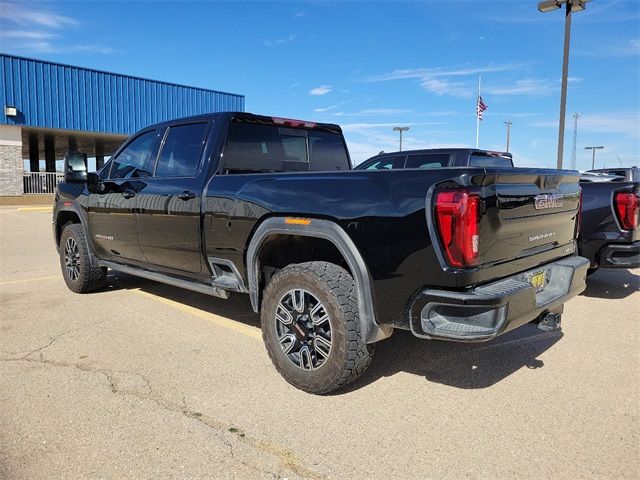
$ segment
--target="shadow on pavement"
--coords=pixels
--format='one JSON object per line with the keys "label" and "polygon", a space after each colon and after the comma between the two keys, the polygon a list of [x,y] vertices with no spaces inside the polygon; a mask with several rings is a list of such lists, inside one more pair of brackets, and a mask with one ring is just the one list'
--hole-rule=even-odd
{"label": "shadow on pavement", "polygon": [[470,344],[451,342],[422,340],[415,337],[408,331],[397,330],[390,338],[378,344],[375,358],[369,370],[348,389],[357,389],[382,377],[390,376],[398,372],[405,372],[424,377],[428,381],[463,389],[480,389],[492,386],[523,367],[534,369],[543,367],[544,363],[537,358],[563,337],[562,331],[544,332],[538,329],[536,325],[528,324],[488,342]]}
{"label": "shadow on pavement", "polygon": [[613,299],[622,299],[627,297],[635,292],[640,290],[640,276],[632,271],[624,269],[600,269],[587,278],[587,288],[581,295],[594,298]]}
{"label": "shadow on pavement", "polygon": [[[543,332],[533,324],[528,324],[488,342],[476,344],[422,340],[415,337],[408,331],[398,330],[388,339],[379,343],[372,365],[362,377],[346,388],[334,393],[340,394],[359,389],[383,377],[391,376],[399,372],[405,372],[424,377],[428,381],[465,389],[480,389],[489,387],[522,368],[541,368],[544,364],[538,357],[562,338],[562,331]],[[120,273],[110,272],[108,279],[109,285],[97,294],[123,289],[136,289],[213,314],[222,316],[250,326],[260,327],[260,317],[252,310],[248,295],[232,294],[228,301]]]}
{"label": "shadow on pavement", "polygon": [[144,292],[187,306],[206,312],[235,320],[250,326],[260,328],[260,317],[252,310],[248,294],[231,293],[230,299],[226,300],[204,294],[126,274],[121,272],[110,271],[107,280],[107,286],[92,295],[118,290],[138,289]]}

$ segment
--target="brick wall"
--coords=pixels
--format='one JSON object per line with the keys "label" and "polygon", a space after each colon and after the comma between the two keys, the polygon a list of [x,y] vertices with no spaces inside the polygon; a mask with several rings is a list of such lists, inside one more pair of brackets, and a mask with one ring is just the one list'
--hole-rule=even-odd
{"label": "brick wall", "polygon": [[6,145],[0,144],[0,196],[15,195],[23,195],[23,170],[22,147],[17,145]]}

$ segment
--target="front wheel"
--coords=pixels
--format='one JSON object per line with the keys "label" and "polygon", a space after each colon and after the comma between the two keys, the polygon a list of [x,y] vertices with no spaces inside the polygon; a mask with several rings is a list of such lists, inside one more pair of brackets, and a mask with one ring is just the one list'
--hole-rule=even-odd
{"label": "front wheel", "polygon": [[361,336],[358,314],[357,294],[353,278],[346,270],[337,265],[326,262],[309,262],[287,266],[276,274],[265,289],[261,312],[261,325],[264,343],[275,367],[282,376],[295,387],[314,394],[323,394],[342,387],[359,377],[369,366],[374,352],[374,345],[365,343]]}
{"label": "front wheel", "polygon": [[84,230],[81,224],[69,224],[64,229],[61,236],[59,249],[61,268],[65,282],[69,289],[76,293],[88,293],[99,289],[106,283],[107,269],[103,267],[96,267],[91,265],[90,255]]}

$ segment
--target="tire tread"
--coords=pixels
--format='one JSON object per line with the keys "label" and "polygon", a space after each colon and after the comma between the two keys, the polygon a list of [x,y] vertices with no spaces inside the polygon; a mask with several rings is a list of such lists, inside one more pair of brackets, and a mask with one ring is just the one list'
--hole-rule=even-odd
{"label": "tire tread", "polygon": [[[353,278],[344,268],[332,263],[320,261],[313,261],[288,266],[281,270],[277,275],[296,275],[305,274],[313,276],[319,281],[327,285],[344,317],[348,341],[347,344],[346,359],[336,380],[329,385],[323,386],[311,383],[304,390],[318,394],[324,394],[347,385],[364,373],[371,363],[375,350],[375,344],[368,344],[364,342],[360,329],[357,292]],[[273,356],[271,350],[267,348],[271,360],[280,374],[287,378],[285,373]],[[273,293],[274,285],[273,278],[265,290],[263,299],[269,298]],[[263,328],[263,339],[267,342]]]}
{"label": "tire tread", "polygon": [[[106,283],[107,269],[103,267],[96,267],[92,266],[86,237],[82,224],[68,224],[63,230],[60,242],[60,261],[63,272],[63,276],[68,287],[76,293],[87,293],[95,291],[101,288]],[[64,249],[66,241],[69,237],[74,238],[80,251],[80,259],[81,263],[80,274],[77,282],[71,282],[66,276],[64,264]]]}

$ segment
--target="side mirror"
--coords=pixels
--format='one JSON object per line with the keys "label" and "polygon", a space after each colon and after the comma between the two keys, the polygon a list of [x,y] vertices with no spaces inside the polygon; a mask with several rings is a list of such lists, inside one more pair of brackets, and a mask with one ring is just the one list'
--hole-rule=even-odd
{"label": "side mirror", "polygon": [[64,181],[70,183],[83,183],[88,181],[88,169],[87,154],[76,152],[67,152],[64,157]]}

